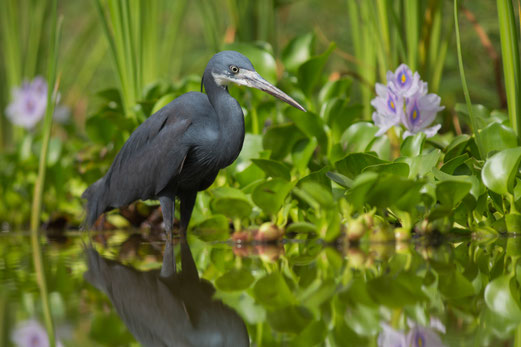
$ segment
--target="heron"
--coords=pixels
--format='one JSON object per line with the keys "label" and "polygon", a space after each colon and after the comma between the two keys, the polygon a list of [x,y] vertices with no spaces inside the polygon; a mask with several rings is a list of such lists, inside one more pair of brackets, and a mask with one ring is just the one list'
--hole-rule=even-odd
{"label": "heron", "polygon": [[[213,183],[219,171],[233,163],[242,149],[245,133],[243,112],[237,100],[229,94],[228,87],[231,83],[258,89],[275,97],[304,112],[307,112],[298,102],[259,75],[248,58],[242,54],[234,51],[222,51],[212,57],[205,68],[201,83],[201,92],[189,92],[181,95],[152,115],[133,132],[120,150],[106,174],[86,189],[81,198],[87,199],[85,225],[90,230],[101,214],[110,210],[128,205],[137,200],[159,200],[163,217],[164,228],[168,239],[171,240],[176,197],[180,202],[180,235],[185,236],[198,192],[205,190]],[[202,93],[204,87],[206,93]]]}

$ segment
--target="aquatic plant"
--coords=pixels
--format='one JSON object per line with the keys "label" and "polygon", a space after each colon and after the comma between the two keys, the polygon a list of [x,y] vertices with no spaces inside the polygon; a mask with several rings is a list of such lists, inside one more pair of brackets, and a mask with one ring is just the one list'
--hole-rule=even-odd
{"label": "aquatic plant", "polygon": [[401,64],[394,73],[388,70],[387,77],[387,86],[377,83],[375,87],[378,96],[371,101],[371,105],[376,109],[372,117],[376,126],[380,128],[374,136],[381,136],[391,127],[401,124],[405,126],[406,130],[403,135],[404,138],[421,132],[425,133],[427,137],[431,137],[435,135],[441,127],[439,124],[429,128],[427,128],[434,120],[438,112],[445,108],[439,104],[441,100],[439,96],[433,93],[427,95],[428,89],[427,83],[421,80],[418,72],[412,73],[411,69],[405,64]]}

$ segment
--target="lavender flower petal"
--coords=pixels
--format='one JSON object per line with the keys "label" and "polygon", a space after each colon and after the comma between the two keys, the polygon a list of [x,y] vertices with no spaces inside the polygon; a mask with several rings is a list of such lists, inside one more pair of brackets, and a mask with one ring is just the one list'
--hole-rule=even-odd
{"label": "lavender flower petal", "polygon": [[401,64],[395,71],[394,73],[390,71],[387,74],[387,80],[389,89],[394,93],[399,96],[405,97],[409,97],[417,93],[421,89],[426,88],[421,81],[418,72],[412,73],[411,69],[405,64]]}
{"label": "lavender flower petal", "polygon": [[443,347],[445,346],[438,335],[430,329],[422,326],[416,325],[407,335],[407,346],[422,347],[426,346],[439,347]]}
{"label": "lavender flower petal", "polygon": [[13,97],[13,101],[6,107],[6,115],[13,124],[18,125],[27,129],[31,129],[43,118],[47,104],[47,85],[44,79],[40,77],[36,77],[31,83],[25,81],[20,88],[15,88],[12,93]]}
{"label": "lavender flower petal", "polygon": [[407,343],[407,338],[404,332],[393,329],[392,327],[385,323],[381,323],[382,330],[378,336],[378,347],[404,347],[408,346]]}

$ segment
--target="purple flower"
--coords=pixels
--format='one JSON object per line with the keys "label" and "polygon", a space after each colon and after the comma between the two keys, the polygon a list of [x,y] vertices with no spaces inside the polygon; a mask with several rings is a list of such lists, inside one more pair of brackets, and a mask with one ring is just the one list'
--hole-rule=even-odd
{"label": "purple flower", "polygon": [[47,106],[47,83],[43,78],[38,76],[31,83],[25,81],[20,88],[15,88],[13,91],[13,100],[6,109],[6,114],[12,123],[31,130],[43,117]]}
{"label": "purple flower", "polygon": [[399,96],[408,97],[416,93],[420,87],[425,83],[420,80],[420,76],[417,71],[413,74],[409,67],[405,64],[401,64],[394,73],[390,71],[387,72],[387,78],[388,86],[395,94]]}
{"label": "purple flower", "polygon": [[[11,337],[12,341],[16,346],[21,347],[49,347],[49,339],[46,330],[42,327],[38,321],[34,320],[28,320],[21,323],[16,329],[13,333]],[[56,346],[60,347],[62,346],[61,342],[57,341]]]}
{"label": "purple flower", "polygon": [[443,333],[445,332],[445,328],[440,321],[434,318],[431,321],[431,328],[421,326],[413,322],[409,322],[410,330],[407,334],[401,330],[397,330],[385,323],[381,323],[382,330],[378,337],[378,347],[441,347],[445,346],[438,335],[434,330],[435,329]]}
{"label": "purple flower", "polygon": [[440,106],[440,97],[435,94],[422,95],[420,91],[418,92],[406,100],[405,112],[402,116],[402,122],[406,129],[403,136],[404,138],[417,133],[421,131],[425,133],[427,137],[431,137],[435,135],[441,127],[440,124],[427,128],[434,120],[438,111],[444,110],[444,106]]}
{"label": "purple flower", "polygon": [[380,128],[376,135],[377,136],[381,136],[391,127],[399,124],[404,111],[403,102],[403,98],[397,96],[388,88],[381,84],[377,83],[375,88],[378,96],[372,100],[371,104],[376,110],[372,117],[375,124]]}
{"label": "purple flower", "polygon": [[429,137],[434,136],[442,125],[438,125],[427,128],[434,120],[437,113],[445,108],[440,105],[440,97],[435,94],[427,94],[428,90],[428,86],[426,82],[421,81],[418,72],[413,73],[407,65],[401,64],[394,73],[389,70],[387,74],[387,86],[377,83],[375,87],[377,95],[370,103],[376,110],[372,116],[374,123],[379,129],[375,136],[380,136],[393,126],[403,124],[407,130],[404,133],[404,137],[410,136],[419,132],[424,132]]}

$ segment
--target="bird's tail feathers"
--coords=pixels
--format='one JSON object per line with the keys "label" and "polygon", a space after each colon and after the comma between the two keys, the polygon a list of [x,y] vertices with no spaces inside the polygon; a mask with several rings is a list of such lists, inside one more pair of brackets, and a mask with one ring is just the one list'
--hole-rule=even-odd
{"label": "bird's tail feathers", "polygon": [[81,197],[87,200],[86,207],[87,215],[81,229],[86,230],[91,229],[94,224],[98,218],[104,211],[106,207],[103,200],[104,188],[104,178],[101,178],[87,188],[83,193]]}

